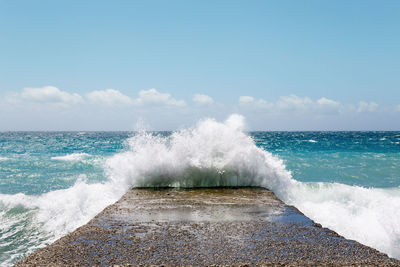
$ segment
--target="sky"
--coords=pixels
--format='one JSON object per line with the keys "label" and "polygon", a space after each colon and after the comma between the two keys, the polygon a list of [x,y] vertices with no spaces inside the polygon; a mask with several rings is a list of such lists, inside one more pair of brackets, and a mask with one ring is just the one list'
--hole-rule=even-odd
{"label": "sky", "polygon": [[135,130],[141,127],[151,130],[176,130],[193,125],[200,119],[207,117],[223,120],[233,113],[245,115],[248,130],[400,130],[400,1],[341,0],[333,1],[310,0],[244,1],[147,0],[143,1],[0,0],[0,131],[27,130]]}

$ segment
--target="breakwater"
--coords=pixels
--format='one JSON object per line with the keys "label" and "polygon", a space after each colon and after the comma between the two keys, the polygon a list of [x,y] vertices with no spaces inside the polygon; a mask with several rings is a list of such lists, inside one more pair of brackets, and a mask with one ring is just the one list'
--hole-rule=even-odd
{"label": "breakwater", "polygon": [[359,265],[400,266],[400,262],[374,249],[344,238],[329,229],[322,227],[305,216],[294,207],[286,205],[269,190],[262,188],[220,188],[174,189],[147,189],[130,189],[120,200],[106,208],[88,223],[50,245],[28,256],[16,264],[16,266],[41,265],[97,266],[128,265],[228,265],[236,264],[305,266],[303,265]]}

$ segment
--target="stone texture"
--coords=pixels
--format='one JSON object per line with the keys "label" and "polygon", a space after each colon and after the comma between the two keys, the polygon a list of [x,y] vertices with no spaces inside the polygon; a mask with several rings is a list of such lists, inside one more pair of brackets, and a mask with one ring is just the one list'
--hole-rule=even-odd
{"label": "stone texture", "polygon": [[295,266],[400,266],[400,262],[355,241],[345,239],[336,233],[313,222],[295,208],[284,204],[270,191],[260,188],[218,188],[210,189],[178,190],[174,189],[133,189],[126,193],[119,201],[105,209],[88,223],[50,245],[28,256],[15,266],[102,266],[123,265],[127,266],[144,265],[234,265]]}

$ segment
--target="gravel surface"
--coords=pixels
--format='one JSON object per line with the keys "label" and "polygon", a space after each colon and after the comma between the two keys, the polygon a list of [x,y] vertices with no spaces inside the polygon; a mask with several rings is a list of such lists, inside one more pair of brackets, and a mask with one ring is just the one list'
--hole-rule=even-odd
{"label": "gravel surface", "polygon": [[235,265],[294,266],[400,266],[400,262],[355,241],[345,239],[336,233],[313,222],[295,208],[284,204],[270,191],[260,188],[228,188],[224,189],[199,189],[187,190],[165,189],[161,190],[143,189],[133,189],[126,193],[118,202],[109,206],[88,223],[50,245],[28,256],[15,266],[106,266],[121,265],[125,266],[146,265]]}

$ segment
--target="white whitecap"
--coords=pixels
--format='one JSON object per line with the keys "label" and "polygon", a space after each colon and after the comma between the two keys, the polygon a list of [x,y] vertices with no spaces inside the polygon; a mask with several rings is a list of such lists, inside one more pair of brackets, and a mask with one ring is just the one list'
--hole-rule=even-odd
{"label": "white whitecap", "polygon": [[86,157],[90,156],[89,154],[85,153],[71,153],[73,154],[69,154],[61,156],[57,156],[51,157],[52,160],[67,161],[79,161]]}
{"label": "white whitecap", "polygon": [[[6,194],[0,194],[0,233],[2,233],[2,237],[9,235],[17,235],[20,245],[16,246],[10,251],[4,251],[5,255],[0,255],[0,259],[6,257],[5,261],[0,264],[12,265],[18,257],[31,253],[35,250],[53,242],[57,239],[86,223],[108,205],[110,205],[121,197],[125,191],[121,188],[112,186],[109,182],[104,183],[88,184],[83,175],[73,186],[67,189],[53,191],[37,196],[24,194],[20,193],[12,195]],[[6,214],[6,210],[13,210],[24,209],[24,211],[19,213]],[[4,247],[7,245],[4,239],[0,240],[0,247]]]}
{"label": "white whitecap", "polygon": [[[400,258],[400,189],[370,189],[339,184],[315,183],[302,183],[294,180],[282,161],[277,157],[255,145],[253,139],[243,132],[244,119],[239,114],[229,117],[224,124],[211,119],[201,120],[195,127],[178,131],[166,136],[140,132],[127,140],[129,150],[117,154],[106,160],[105,165],[108,179],[105,183],[88,184],[83,176],[70,188],[51,192],[38,196],[28,196],[23,194],[9,195],[0,195],[0,204],[9,209],[20,205],[32,210],[34,222],[42,226],[48,234],[47,242],[59,237],[87,222],[105,207],[117,200],[130,188],[134,186],[218,186],[225,185],[236,186],[247,185],[262,186],[270,189],[280,198],[288,204],[294,205],[312,219],[348,238],[353,239],[387,253],[391,256]],[[76,153],[52,158],[56,160],[79,160],[89,155],[82,153]]]}
{"label": "white whitecap", "polygon": [[294,183],[282,160],[268,152],[256,146],[252,138],[243,132],[244,120],[242,116],[236,114],[229,117],[223,124],[211,119],[201,120],[194,128],[177,131],[168,137],[141,132],[128,140],[129,151],[118,154],[106,161],[107,172],[112,180],[119,184],[122,179],[126,187],[139,186],[161,186],[196,187],[225,186],[265,186],[275,191],[280,187],[287,187],[289,183]]}
{"label": "white whitecap", "polygon": [[[210,186],[246,186],[250,185],[261,186],[271,189],[277,196],[287,203],[297,207],[312,219],[348,238],[353,239],[387,253],[391,256],[400,258],[400,190],[390,189],[370,189],[339,184],[313,183],[303,183],[294,180],[282,161],[277,157],[257,146],[251,138],[243,132],[243,118],[236,115],[231,117],[223,124],[211,119],[201,120],[196,127],[176,132],[169,137],[143,133],[134,136],[128,140],[130,150],[118,154],[107,160],[106,164],[109,177],[115,182],[126,188],[134,186],[179,186],[183,187]],[[309,142],[318,142],[313,139]]]}
{"label": "white whitecap", "polygon": [[290,204],[294,205],[306,215],[315,221],[335,231],[346,238],[356,240],[361,243],[375,248],[393,257],[400,258],[400,188],[390,188],[386,189],[370,188],[366,188],[335,183],[298,183],[290,189],[290,197],[283,200]]}

